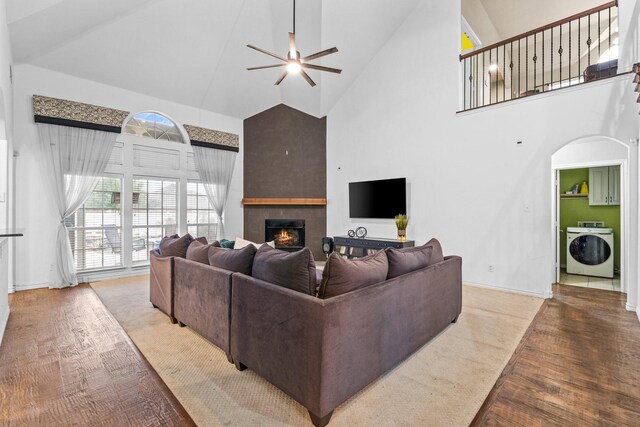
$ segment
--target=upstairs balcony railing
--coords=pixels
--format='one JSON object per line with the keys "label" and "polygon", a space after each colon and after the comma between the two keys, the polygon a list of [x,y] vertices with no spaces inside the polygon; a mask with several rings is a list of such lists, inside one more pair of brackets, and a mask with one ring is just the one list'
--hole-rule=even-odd
{"label": "upstairs balcony railing", "polygon": [[463,83],[462,110],[465,111],[588,82],[617,75],[618,61],[618,15],[617,0],[608,3],[491,45],[477,49],[472,52],[460,55]]}

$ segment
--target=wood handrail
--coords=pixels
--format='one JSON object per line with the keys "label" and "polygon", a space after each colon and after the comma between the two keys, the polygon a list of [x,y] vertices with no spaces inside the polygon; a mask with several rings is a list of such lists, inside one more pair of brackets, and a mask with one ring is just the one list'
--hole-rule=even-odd
{"label": "wood handrail", "polygon": [[274,206],[282,205],[297,206],[324,206],[328,204],[326,198],[242,198],[242,205]]}
{"label": "wood handrail", "polygon": [[610,2],[573,15],[554,22],[529,31],[509,38],[507,39],[479,49],[475,50],[474,51],[463,55],[459,55],[459,60],[461,61],[468,58],[510,43],[556,27],[564,24],[590,15],[609,8],[618,6],[618,1],[615,0]]}

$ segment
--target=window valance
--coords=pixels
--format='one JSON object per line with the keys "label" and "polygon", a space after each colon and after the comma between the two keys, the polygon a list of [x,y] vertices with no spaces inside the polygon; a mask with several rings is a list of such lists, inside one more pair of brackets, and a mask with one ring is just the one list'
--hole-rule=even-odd
{"label": "window valance", "polygon": [[184,127],[191,141],[191,145],[199,146],[207,148],[214,148],[231,151],[239,152],[239,137],[238,135],[210,129],[185,124]]}
{"label": "window valance", "polygon": [[36,123],[45,123],[72,127],[92,129],[116,133],[120,133],[124,121],[130,113],[125,111],[67,100],[47,97],[38,95],[33,95],[33,103],[34,119]]}

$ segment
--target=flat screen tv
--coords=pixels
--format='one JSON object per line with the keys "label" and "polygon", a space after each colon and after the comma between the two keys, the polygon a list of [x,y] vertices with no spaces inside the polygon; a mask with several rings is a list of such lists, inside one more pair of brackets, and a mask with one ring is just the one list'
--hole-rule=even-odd
{"label": "flat screen tv", "polygon": [[349,208],[350,218],[393,218],[399,214],[406,214],[406,178],[390,179],[349,183]]}

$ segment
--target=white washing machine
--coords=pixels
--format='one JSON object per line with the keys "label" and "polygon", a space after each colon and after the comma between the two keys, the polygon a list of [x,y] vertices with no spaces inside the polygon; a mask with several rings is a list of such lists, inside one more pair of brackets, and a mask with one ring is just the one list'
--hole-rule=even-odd
{"label": "white washing machine", "polygon": [[601,228],[567,227],[567,273],[600,277],[613,278],[614,274],[614,238],[613,229],[609,228]]}

